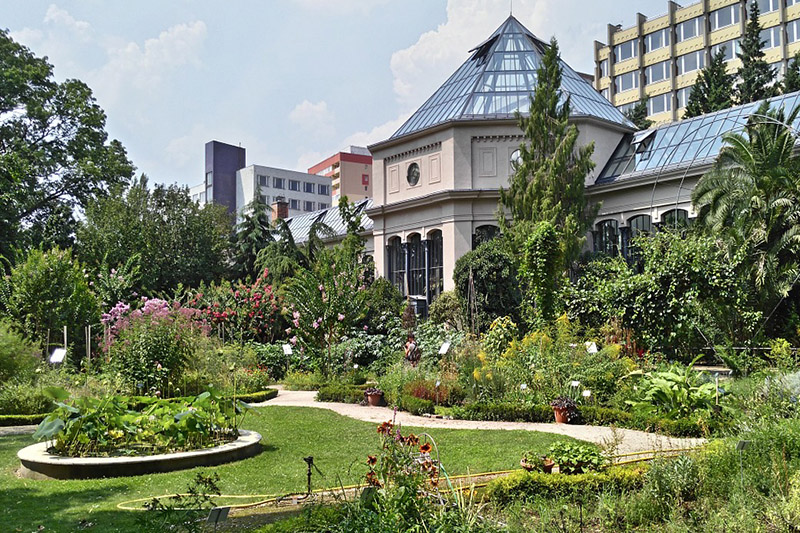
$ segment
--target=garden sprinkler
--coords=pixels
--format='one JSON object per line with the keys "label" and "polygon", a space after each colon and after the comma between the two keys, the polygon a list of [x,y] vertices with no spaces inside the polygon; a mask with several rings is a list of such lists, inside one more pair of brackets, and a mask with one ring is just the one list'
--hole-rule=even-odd
{"label": "garden sprinkler", "polygon": [[309,456],[303,458],[307,465],[307,491],[306,498],[310,497],[312,493],[312,468],[318,472],[324,478],[324,474],[315,466],[313,456]]}

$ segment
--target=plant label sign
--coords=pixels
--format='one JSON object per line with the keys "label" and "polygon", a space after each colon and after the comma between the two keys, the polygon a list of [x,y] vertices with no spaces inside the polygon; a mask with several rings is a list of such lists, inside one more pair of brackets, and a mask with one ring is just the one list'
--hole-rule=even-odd
{"label": "plant label sign", "polygon": [[440,355],[446,355],[451,345],[450,341],[445,341],[441,346],[439,351],[438,354]]}
{"label": "plant label sign", "polygon": [[292,355],[293,351],[291,345],[287,343],[282,345],[283,353],[287,356]]}
{"label": "plant label sign", "polygon": [[53,351],[49,359],[50,363],[55,364],[63,363],[64,360],[67,353],[67,350],[64,348],[57,348],[53,350]]}

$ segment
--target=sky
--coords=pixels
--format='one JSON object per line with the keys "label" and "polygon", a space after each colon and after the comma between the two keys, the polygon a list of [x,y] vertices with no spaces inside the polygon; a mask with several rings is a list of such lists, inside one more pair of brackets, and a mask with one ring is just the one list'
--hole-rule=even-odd
{"label": "sky", "polygon": [[213,139],[247,148],[247,163],[302,171],[351,144],[365,146],[388,138],[469,57],[468,51],[486,39],[507,17],[511,8],[516,18],[542,40],[558,39],[563,59],[577,70],[593,73],[594,40],[606,41],[608,23],[633,27],[637,10],[653,18],[667,12],[667,0],[512,0],[483,0],[145,0],[110,2],[105,0],[0,1],[0,26],[39,56],[47,56],[58,80],[77,78],[87,83],[107,115],[107,132],[122,142],[135,166],[154,182],[193,185],[204,180],[204,144]]}

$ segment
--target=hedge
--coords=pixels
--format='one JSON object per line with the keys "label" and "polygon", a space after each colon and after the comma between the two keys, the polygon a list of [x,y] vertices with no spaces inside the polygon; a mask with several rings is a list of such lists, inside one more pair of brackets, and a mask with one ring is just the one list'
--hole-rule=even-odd
{"label": "hedge", "polygon": [[359,403],[365,399],[364,392],[367,386],[363,385],[353,385],[338,383],[331,383],[321,387],[317,393],[316,398],[317,401],[326,402]]}
{"label": "hedge", "polygon": [[0,427],[31,425],[37,425],[49,414],[33,414],[31,415],[0,415]]}
{"label": "hedge", "polygon": [[647,469],[645,464],[632,467],[613,466],[602,471],[571,475],[563,474],[548,474],[541,472],[532,472],[518,471],[501,478],[493,480],[487,486],[488,497],[501,505],[520,500],[530,500],[536,497],[549,499],[566,497],[571,498],[595,495],[601,491],[609,491],[617,493],[638,489],[642,487]]}
{"label": "hedge", "polygon": [[[722,418],[707,419],[703,418],[677,419],[638,415],[617,409],[591,406],[579,406],[580,422],[589,425],[615,425],[621,427],[661,433],[678,437],[701,437],[721,432],[729,426],[729,421]],[[460,419],[490,421],[539,422],[549,423],[554,421],[552,407],[539,405],[528,406],[503,402],[493,402],[491,403],[475,403],[453,408],[453,416]]]}
{"label": "hedge", "polygon": [[405,394],[401,395],[399,408],[412,414],[419,416],[425,414],[432,414],[435,410],[433,401],[418,398],[414,396]]}
{"label": "hedge", "polygon": [[269,388],[265,390],[247,394],[237,395],[236,399],[246,403],[254,403],[263,402],[275,398],[278,394],[278,389]]}

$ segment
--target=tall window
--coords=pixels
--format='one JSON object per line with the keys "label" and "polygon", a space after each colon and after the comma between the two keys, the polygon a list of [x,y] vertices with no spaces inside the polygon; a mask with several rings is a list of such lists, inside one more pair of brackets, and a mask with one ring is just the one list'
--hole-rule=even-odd
{"label": "tall window", "polygon": [[[770,13],[778,10],[780,6],[779,0],[758,0],[759,10],[760,14]],[[787,6],[793,5],[787,1]]]}
{"label": "tall window", "polygon": [[724,7],[711,12],[709,16],[710,27],[712,32],[713,31],[739,23],[740,19],[740,8],[738,2],[737,4]]}
{"label": "tall window", "polygon": [[649,66],[645,68],[645,83],[647,84],[654,83],[671,78],[671,61],[667,60],[667,61],[660,62]]}
{"label": "tall window", "polygon": [[703,15],[695,18],[685,21],[676,25],[676,43],[678,43],[701,35],[703,31],[704,20]]}
{"label": "tall window", "polygon": [[425,295],[425,259],[424,246],[422,242],[420,234],[415,233],[409,236],[407,241],[407,245],[409,257],[409,271],[408,282],[410,295]]}
{"label": "tall window", "polygon": [[796,42],[800,40],[800,20],[794,20],[787,23],[787,41],[790,43]]}
{"label": "tall window", "polygon": [[387,247],[388,279],[400,292],[404,296],[406,295],[405,286],[405,257],[404,250],[399,237],[394,237],[389,240],[389,244]]}
{"label": "tall window", "polygon": [[781,34],[782,34],[780,25],[774,27],[768,28],[761,31],[760,36],[761,41],[765,43],[762,49],[766,49],[775,48],[781,46]]}
{"label": "tall window", "polygon": [[650,97],[647,102],[648,115],[653,115],[673,110],[672,109],[672,99],[671,92],[659,95]]}
{"label": "tall window", "polygon": [[300,187],[300,182],[297,180],[291,180],[290,178],[289,183],[289,190],[292,191],[298,191],[299,193]]}
{"label": "tall window", "polygon": [[330,196],[330,186],[328,185],[318,184],[318,194],[321,195]]}
{"label": "tall window", "polygon": [[429,302],[433,302],[441,293],[443,289],[443,238],[441,230],[434,230],[428,234],[428,247],[429,259],[428,296]]}
{"label": "tall window", "polygon": [[289,199],[289,208],[293,210],[299,210],[300,208],[300,201],[297,199]]}
{"label": "tall window", "polygon": [[473,237],[472,250],[476,248],[480,245],[493,239],[497,236],[498,232],[498,227],[491,225],[483,225],[476,227]]}
{"label": "tall window", "polygon": [[665,28],[646,35],[643,37],[644,43],[645,53],[653,51],[670,45],[670,32],[669,28]]}
{"label": "tall window", "polygon": [[283,178],[277,177],[273,177],[273,187],[279,189],[285,189],[285,179]]}
{"label": "tall window", "polygon": [[628,230],[626,233],[626,237],[624,244],[624,254],[627,259],[633,261],[638,261],[638,256],[634,240],[638,238],[652,233],[651,217],[648,215],[638,215],[628,220]]}
{"label": "tall window", "polygon": [[673,209],[666,212],[661,215],[661,227],[668,228],[682,228],[687,226],[689,222],[688,211],[684,209]]}
{"label": "tall window", "polygon": [[609,60],[605,59],[605,60],[600,61],[599,66],[600,73],[600,77],[607,77],[609,74]]}
{"label": "tall window", "polygon": [[266,175],[257,175],[258,184],[261,186],[266,187],[268,186],[268,182],[267,177]]}
{"label": "tall window", "polygon": [[680,56],[676,58],[677,74],[680,75],[704,68],[704,51],[698,51]]}
{"label": "tall window", "polygon": [[618,238],[619,240],[618,224],[616,220],[605,220],[597,224],[596,228],[594,243],[594,248],[595,252],[600,252],[612,256],[617,255],[618,251]]}
{"label": "tall window", "polygon": [[615,92],[619,93],[630,90],[639,88],[639,71],[634,71],[629,73],[621,74],[615,78]]}
{"label": "tall window", "polygon": [[615,62],[621,62],[634,57],[638,57],[638,39],[633,39],[620,44],[619,44],[614,47],[614,54]]}
{"label": "tall window", "polygon": [[723,60],[727,62],[732,60],[736,57],[740,50],[740,39],[734,39],[715,45],[711,47],[711,56],[713,57],[717,55],[721,49],[723,51]]}
{"label": "tall window", "polygon": [[676,94],[677,98],[677,102],[678,108],[685,108],[688,103],[688,100],[692,90],[692,86],[678,89]]}
{"label": "tall window", "polygon": [[314,191],[314,183],[310,182],[305,182],[303,183],[304,193],[313,193]]}

